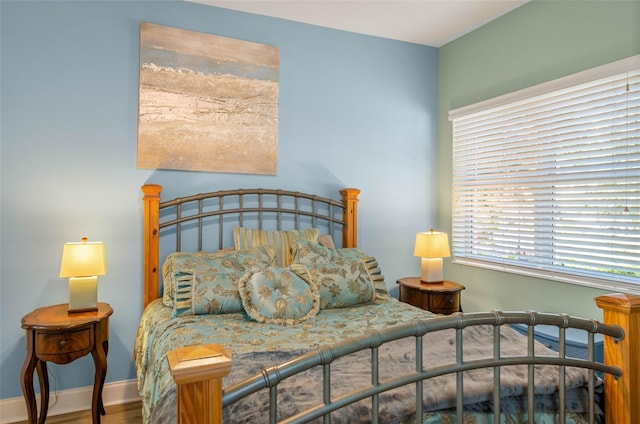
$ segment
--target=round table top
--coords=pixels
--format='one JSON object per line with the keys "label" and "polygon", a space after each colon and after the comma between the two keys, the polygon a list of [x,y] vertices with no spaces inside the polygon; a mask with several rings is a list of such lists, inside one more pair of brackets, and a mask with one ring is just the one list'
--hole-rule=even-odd
{"label": "round table top", "polygon": [[433,283],[422,283],[420,277],[406,277],[398,280],[397,283],[402,284],[406,286],[426,291],[447,292],[457,292],[465,289],[464,285],[449,280],[445,280],[441,282]]}
{"label": "round table top", "polygon": [[98,311],[91,311],[68,313],[68,303],[56,305],[47,306],[36,309],[22,318],[21,325],[23,329],[40,329],[51,330],[68,329],[85,325],[89,323],[99,322],[110,316],[114,312],[109,304],[101,302],[97,303]]}

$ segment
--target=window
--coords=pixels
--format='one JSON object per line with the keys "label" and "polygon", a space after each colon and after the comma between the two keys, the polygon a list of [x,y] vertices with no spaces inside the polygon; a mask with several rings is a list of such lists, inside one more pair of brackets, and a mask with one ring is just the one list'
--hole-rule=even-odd
{"label": "window", "polygon": [[453,123],[453,202],[452,243],[455,262],[597,287],[640,293],[640,55],[494,99],[451,111],[450,118]]}

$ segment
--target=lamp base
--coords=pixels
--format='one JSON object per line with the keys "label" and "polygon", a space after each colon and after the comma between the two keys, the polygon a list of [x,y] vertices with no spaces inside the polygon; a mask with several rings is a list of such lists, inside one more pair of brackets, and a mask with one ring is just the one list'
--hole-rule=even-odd
{"label": "lamp base", "polygon": [[444,282],[443,275],[443,258],[421,258],[421,282],[428,284],[435,284]]}
{"label": "lamp base", "polygon": [[97,276],[91,276],[89,277],[73,277],[69,278],[69,304],[68,313],[70,314],[82,312],[97,311],[98,310],[97,303]]}

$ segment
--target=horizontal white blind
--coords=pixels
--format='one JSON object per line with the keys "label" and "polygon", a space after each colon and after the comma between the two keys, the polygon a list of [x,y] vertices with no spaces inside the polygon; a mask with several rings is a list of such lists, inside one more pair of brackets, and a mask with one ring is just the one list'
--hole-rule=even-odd
{"label": "horizontal white blind", "polygon": [[608,288],[640,290],[640,68],[632,70],[467,114],[453,117],[453,256],[459,260],[514,272]]}

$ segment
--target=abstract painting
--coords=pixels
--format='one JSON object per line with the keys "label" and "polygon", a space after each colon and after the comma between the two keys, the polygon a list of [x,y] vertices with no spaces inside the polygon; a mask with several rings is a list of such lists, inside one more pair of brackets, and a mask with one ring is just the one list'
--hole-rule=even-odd
{"label": "abstract painting", "polygon": [[279,51],[277,47],[202,33],[141,22],[140,33],[139,119],[137,166],[143,168],[275,175],[277,171],[279,69]]}

